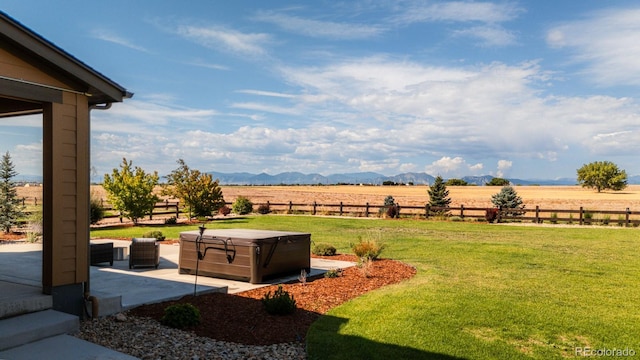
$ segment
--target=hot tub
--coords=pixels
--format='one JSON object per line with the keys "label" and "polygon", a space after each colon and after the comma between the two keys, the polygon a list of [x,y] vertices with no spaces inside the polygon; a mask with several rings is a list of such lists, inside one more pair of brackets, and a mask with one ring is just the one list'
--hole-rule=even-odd
{"label": "hot tub", "polygon": [[206,229],[200,242],[199,238],[200,234],[199,230],[180,232],[180,241],[179,272],[183,274],[196,274],[196,267],[199,275],[245,281],[255,284],[280,275],[300,273],[303,268],[308,272],[310,268],[310,234],[306,233],[278,231],[243,229]]}

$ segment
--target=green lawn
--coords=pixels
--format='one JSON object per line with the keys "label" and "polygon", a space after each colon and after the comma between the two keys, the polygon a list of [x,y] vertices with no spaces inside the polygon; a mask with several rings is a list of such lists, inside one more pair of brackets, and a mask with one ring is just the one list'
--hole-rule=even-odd
{"label": "green lawn", "polygon": [[[417,275],[411,280],[375,291],[334,309],[314,323],[307,336],[309,356],[313,359],[352,359],[356,358],[395,359],[433,358],[454,359],[558,359],[576,356],[576,348],[589,348],[593,350],[633,350],[640,356],[640,259],[638,255],[638,229],[602,228],[521,227],[462,222],[439,222],[408,220],[382,220],[296,216],[258,216],[238,220],[218,221],[207,224],[208,228],[257,228],[311,232],[314,242],[330,242],[341,252],[349,252],[350,246],[359,237],[382,238],[387,247],[381,256],[408,262],[418,269]],[[180,231],[194,229],[198,226],[179,227],[129,228],[122,230],[93,230],[91,236],[108,237],[113,236],[124,237],[139,236],[150,229],[162,231],[169,238],[177,238]]]}

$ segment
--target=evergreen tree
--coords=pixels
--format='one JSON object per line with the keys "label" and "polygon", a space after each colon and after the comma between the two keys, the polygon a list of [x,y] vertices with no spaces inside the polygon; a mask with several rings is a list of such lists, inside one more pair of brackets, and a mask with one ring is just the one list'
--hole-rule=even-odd
{"label": "evergreen tree", "polygon": [[449,197],[449,192],[447,189],[442,177],[437,175],[433,184],[429,187],[428,192],[430,198],[429,205],[433,207],[448,207],[452,201]]}
{"label": "evergreen tree", "polygon": [[[429,203],[429,207],[449,207],[451,200],[449,197],[449,192],[447,189],[442,177],[437,175],[434,182],[427,191],[430,198]],[[448,211],[442,211],[445,213]]]}
{"label": "evergreen tree", "polygon": [[3,155],[0,165],[0,228],[4,230],[5,233],[9,233],[14,225],[16,225],[20,217],[24,216],[23,211],[24,209],[19,198],[18,199],[15,183],[11,180],[18,174],[15,170],[15,167],[11,160],[8,150],[5,155]]}
{"label": "evergreen tree", "polygon": [[493,205],[497,208],[502,208],[505,215],[517,216],[522,215],[524,207],[522,198],[519,196],[513,187],[508,185],[503,187],[500,192],[493,195],[491,201]]}

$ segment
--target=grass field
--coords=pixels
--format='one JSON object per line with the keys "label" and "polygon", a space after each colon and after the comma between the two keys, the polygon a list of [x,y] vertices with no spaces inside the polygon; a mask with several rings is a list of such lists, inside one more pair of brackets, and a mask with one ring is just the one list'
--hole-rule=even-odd
{"label": "grass field", "polygon": [[[428,202],[427,186],[222,186],[222,191],[226,201],[232,202],[240,195],[248,197],[255,203],[280,202],[312,203],[316,201],[322,204],[343,202],[353,204],[383,204],[386,195],[392,195],[400,205],[421,206]],[[583,207],[588,209],[611,210],[622,210],[629,208],[634,211],[640,211],[640,185],[632,185],[619,192],[597,192],[577,186],[514,186],[527,208],[531,209],[537,206],[550,209],[577,209]],[[461,203],[467,207],[491,207],[491,196],[500,191],[500,187],[478,186],[448,187],[452,201],[451,206],[457,208]],[[42,198],[42,187],[18,187],[19,197]],[[98,196],[106,199],[106,194],[101,186],[95,184],[91,190]]]}
{"label": "grass field", "polygon": [[[388,245],[382,256],[403,261],[416,267],[417,275],[411,280],[371,292],[334,309],[314,323],[307,336],[309,357],[313,359],[394,359],[559,359],[577,357],[583,349],[633,351],[640,354],[640,282],[640,259],[637,255],[639,230],[631,228],[553,228],[428,221],[332,218],[304,216],[258,216],[208,223],[207,228],[250,228],[301,231],[311,232],[313,242],[329,242],[345,254],[359,237],[380,239]],[[195,229],[196,225],[153,228],[94,229],[91,236],[136,236],[149,229],[160,229],[170,238],[185,230]]]}

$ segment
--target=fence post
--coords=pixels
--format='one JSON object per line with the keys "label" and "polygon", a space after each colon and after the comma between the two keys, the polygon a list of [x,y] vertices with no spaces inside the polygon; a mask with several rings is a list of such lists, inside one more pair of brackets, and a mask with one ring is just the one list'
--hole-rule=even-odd
{"label": "fence post", "polygon": [[583,225],[583,208],[581,205],[579,215],[579,225]]}
{"label": "fence post", "polygon": [[176,202],[176,206],[175,204],[176,210],[176,221],[179,217],[179,202]]}
{"label": "fence post", "polygon": [[397,208],[396,218],[398,218],[399,220],[400,216],[400,213],[401,207],[399,203],[396,204]]}
{"label": "fence post", "polygon": [[37,206],[38,205],[37,201],[37,197],[34,197],[34,205]]}
{"label": "fence post", "polygon": [[365,213],[365,217],[368,217],[369,215],[369,204],[367,201],[366,205],[365,210],[366,208]]}
{"label": "fence post", "polygon": [[169,208],[169,203],[168,199],[165,199],[165,210],[168,210]]}
{"label": "fence post", "polygon": [[427,202],[427,204],[425,204],[425,219],[428,219],[429,218],[430,210],[430,206]]}
{"label": "fence post", "polygon": [[293,205],[291,199],[289,202],[289,213],[292,213],[292,209]]}
{"label": "fence post", "polygon": [[343,203],[341,200],[340,205],[340,216],[344,215],[343,214]]}
{"label": "fence post", "polygon": [[536,205],[535,214],[535,221],[538,225],[540,223],[539,214],[539,207],[540,206]]}
{"label": "fence post", "polygon": [[313,210],[312,215],[316,215],[317,202],[315,201],[314,200],[313,206]]}
{"label": "fence post", "polygon": [[630,209],[628,208],[626,208],[625,223],[625,227],[629,227],[630,221]]}
{"label": "fence post", "polygon": [[23,196],[22,201],[22,206],[26,206],[25,203],[25,199]]}
{"label": "fence post", "polygon": [[464,218],[464,206],[462,203],[460,206],[460,216],[463,220]]}

